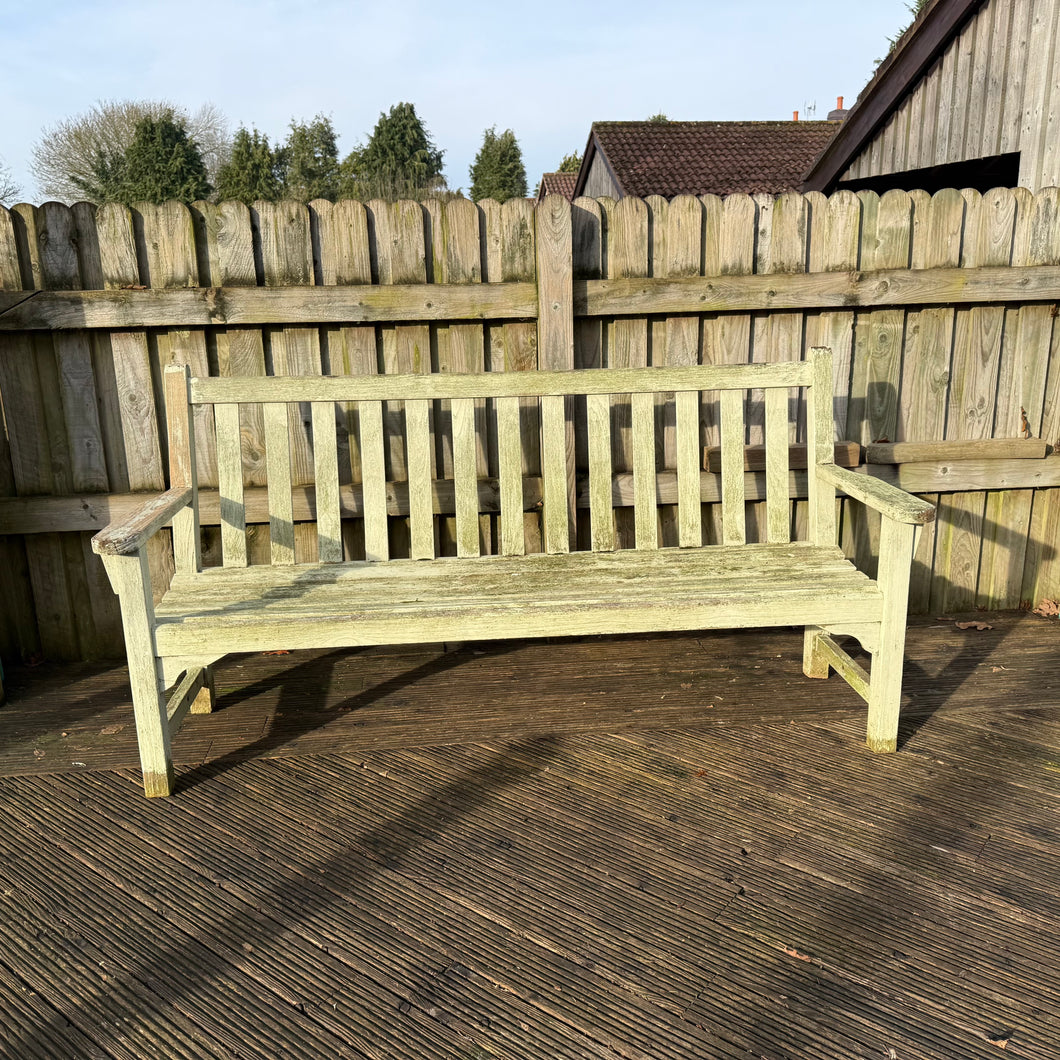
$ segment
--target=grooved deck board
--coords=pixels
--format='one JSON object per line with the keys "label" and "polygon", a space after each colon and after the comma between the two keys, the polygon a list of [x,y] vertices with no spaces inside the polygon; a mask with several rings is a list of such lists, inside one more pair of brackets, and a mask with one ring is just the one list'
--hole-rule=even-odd
{"label": "grooved deck board", "polygon": [[175,742],[179,789],[168,801],[142,798],[124,667],[83,665],[10,671],[0,737],[0,1055],[34,1058],[259,1057],[445,1058],[717,1057],[995,1059],[1000,1054],[1050,1060],[1060,1052],[1060,842],[1060,632],[1055,621],[1020,613],[978,614],[991,630],[958,630],[953,620],[915,619],[909,633],[900,753],[876,757],[863,748],[864,706],[840,680],[812,681],[801,676],[801,632],[787,629],[474,644],[450,652],[437,645],[233,656],[217,664],[218,713],[190,717]]}

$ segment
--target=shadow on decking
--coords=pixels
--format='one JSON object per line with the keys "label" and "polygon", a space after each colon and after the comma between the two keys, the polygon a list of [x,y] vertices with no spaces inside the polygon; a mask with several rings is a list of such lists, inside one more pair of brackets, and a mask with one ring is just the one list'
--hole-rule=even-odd
{"label": "shadow on decking", "polygon": [[[376,829],[350,838],[348,847],[335,855],[306,866],[302,872],[268,865],[269,887],[256,894],[252,906],[217,919],[210,939],[239,938],[253,941],[253,949],[262,950],[281,944],[292,928],[325,919],[334,907],[371,888],[365,881],[378,871],[400,871],[404,857],[412,846],[430,841],[432,836],[496,797],[504,789],[518,785],[546,768],[556,741],[542,736],[494,753],[486,765],[465,771],[458,779],[437,788]],[[152,930],[142,943],[142,957],[122,967],[122,980],[164,984],[162,992],[167,1006],[195,1012],[195,1001],[214,988],[209,982],[223,973],[232,958],[222,947],[211,947],[204,938],[189,964],[187,940],[178,935],[170,941],[162,930]],[[70,1023],[59,1015],[51,1024],[28,1031],[8,1030],[21,1047],[18,1056],[46,1056],[55,1032],[61,1033]],[[194,771],[199,782],[225,771],[230,762]],[[360,1052],[338,1049],[331,1055],[360,1056]],[[524,751],[530,754],[531,761],[519,760]]]}
{"label": "shadow on decking", "polygon": [[[177,784],[178,792],[221,775],[239,763],[272,752],[318,728],[337,712],[348,713],[363,710],[393,694],[431,677],[442,674],[463,662],[465,657],[455,652],[445,652],[413,666],[367,689],[348,696],[335,703],[323,719],[319,713],[305,710],[306,689],[315,685],[329,689],[336,688],[336,668],[358,649],[342,649],[322,654],[230,692],[220,698],[217,709],[229,709],[258,695],[264,695],[275,704],[274,718],[284,717],[284,725],[272,724],[259,739],[221,755],[180,775]],[[299,652],[290,657],[296,661]]]}
{"label": "shadow on decking", "polygon": [[[903,752],[873,757],[862,746],[864,711],[837,679],[801,678],[796,631],[519,644],[494,652],[245,656],[224,673],[226,708],[196,721],[197,754],[209,759],[202,733],[255,723],[217,762],[185,757],[180,774],[191,781],[169,800],[144,800],[133,769],[0,776],[0,1005],[16,1006],[0,1033],[12,1056],[520,1056],[532,1060],[617,1055],[787,1060],[919,1056],[923,1060],[993,1060],[1004,1045],[1011,1055],[1060,1056],[1060,973],[1051,959],[1060,938],[1060,844],[1054,826],[1060,753],[1060,651],[1056,623],[1027,615],[977,615],[994,629],[959,631],[952,621],[916,620],[909,645]],[[526,714],[535,731],[512,734],[508,716]],[[453,711],[448,725],[427,726],[430,715]],[[313,695],[326,702],[300,719]]]}

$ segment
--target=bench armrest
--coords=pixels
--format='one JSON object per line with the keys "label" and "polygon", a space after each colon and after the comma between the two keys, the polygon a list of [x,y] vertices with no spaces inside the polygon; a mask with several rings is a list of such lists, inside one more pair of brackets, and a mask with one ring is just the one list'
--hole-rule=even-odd
{"label": "bench armrest", "polygon": [[818,465],[817,472],[846,494],[889,517],[903,523],[924,524],[935,519],[935,509],[933,505],[889,483],[866,474],[833,465]]}
{"label": "bench armrest", "polygon": [[92,538],[93,552],[102,555],[131,555],[137,553],[152,535],[172,519],[177,512],[191,503],[193,499],[193,489],[181,486],[172,488],[149,501],[122,522],[109,524]]}

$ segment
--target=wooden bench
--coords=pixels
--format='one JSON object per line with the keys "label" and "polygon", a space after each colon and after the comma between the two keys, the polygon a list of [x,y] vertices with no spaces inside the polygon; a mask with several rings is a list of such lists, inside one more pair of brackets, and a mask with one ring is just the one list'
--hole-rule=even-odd
{"label": "wooden bench", "polygon": [[[909,579],[916,527],[934,518],[932,506],[886,483],[833,464],[832,363],[829,350],[814,350],[805,362],[748,365],[414,376],[189,378],[186,367],[169,367],[165,376],[171,488],[126,522],[105,528],[92,541],[120,598],[145,790],[152,797],[173,790],[171,739],[187,712],[211,709],[210,666],[227,653],[440,641],[796,625],[805,627],[804,673],[818,678],[835,668],[868,703],[868,745],[877,752],[896,748]],[[271,563],[248,565],[239,408],[261,405],[265,428]],[[212,406],[216,436],[224,566],[202,569],[193,424],[198,406]],[[296,563],[289,430],[304,428],[295,402],[311,409],[318,561]],[[877,580],[859,572],[837,547],[837,489],[882,513]],[[744,470],[745,409],[763,409],[766,495],[761,543],[747,543]],[[807,439],[807,540],[791,541],[789,444],[794,437],[792,388],[803,388]],[[456,556],[436,556],[434,446],[443,421],[450,425]],[[656,429],[666,403],[666,420],[676,439],[677,547],[660,547]],[[524,479],[522,441],[528,423],[540,423],[542,553],[524,554]],[[615,548],[613,438],[618,432],[631,452],[635,548]],[[718,479],[704,468],[704,414],[721,421],[721,543],[704,545],[703,500]],[[356,407],[362,483],[340,487],[335,405]],[[148,562],[148,540],[171,521],[176,572],[157,606]],[[400,488],[408,516],[408,556],[390,556],[387,508]],[[480,555],[480,518],[485,499],[499,508],[498,555]],[[343,560],[342,516],[363,518],[365,560]],[[573,551],[575,506],[587,495],[590,549]],[[588,479],[577,488],[573,473],[574,423],[583,426]],[[495,445],[496,480],[484,484],[479,472],[486,425]],[[872,656],[871,674],[839,647],[839,635],[854,635]],[[408,483],[388,483],[386,455],[400,445]]]}

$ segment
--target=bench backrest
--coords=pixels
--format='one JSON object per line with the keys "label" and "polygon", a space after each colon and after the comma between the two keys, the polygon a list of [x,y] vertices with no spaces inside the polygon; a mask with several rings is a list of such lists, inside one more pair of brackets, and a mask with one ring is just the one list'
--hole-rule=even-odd
{"label": "bench backrest", "polygon": [[[722,544],[745,542],[744,454],[748,390],[764,407],[767,540],[790,540],[789,445],[793,439],[790,390],[805,387],[810,540],[824,544],[835,540],[835,492],[814,473],[817,465],[833,462],[831,352],[814,348],[806,361],[739,365],[489,373],[474,375],[287,376],[190,378],[185,365],[166,368],[166,399],[172,485],[196,485],[193,407],[212,405],[216,442],[224,565],[247,564],[246,517],[240,407],[260,406],[264,420],[271,555],[272,563],[294,563],[295,544],[290,431],[304,429],[298,405],[311,408],[311,444],[319,561],[343,560],[341,518],[352,515],[363,518],[365,558],[388,561],[388,504],[408,513],[410,558],[429,559],[436,555],[434,517],[438,504],[435,430],[445,416],[457,555],[478,556],[487,436],[496,475],[490,508],[499,510],[498,552],[515,556],[524,552],[524,511],[537,501],[527,497],[522,438],[530,423],[540,432],[540,496],[545,552],[570,551],[576,502],[573,401],[585,400],[584,425],[591,549],[604,552],[615,549],[613,434],[626,431],[631,439],[635,548],[658,548],[657,405],[668,401],[676,434],[678,542],[683,548],[702,545],[703,406],[716,401],[720,412]],[[340,490],[340,448],[335,408],[355,410],[361,482]],[[173,523],[177,569],[200,568],[197,506]],[[396,484],[388,474],[396,448],[403,481]]]}

